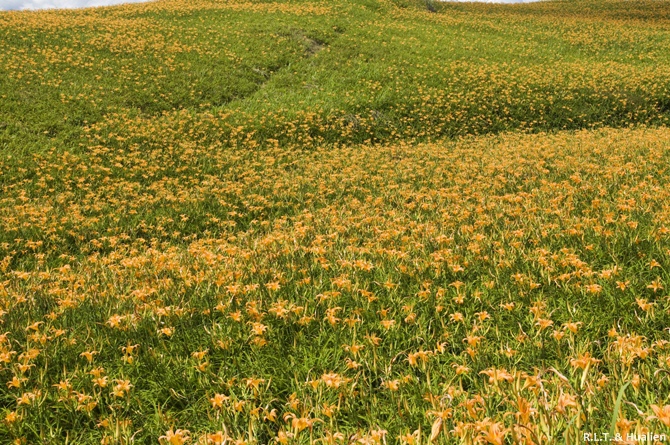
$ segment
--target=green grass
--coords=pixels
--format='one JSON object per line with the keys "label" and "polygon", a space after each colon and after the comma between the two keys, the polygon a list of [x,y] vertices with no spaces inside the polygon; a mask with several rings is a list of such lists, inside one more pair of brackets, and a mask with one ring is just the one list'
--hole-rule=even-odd
{"label": "green grass", "polygon": [[[445,414],[437,443],[494,443],[495,428],[502,428],[507,444],[529,432],[528,441],[575,444],[581,433],[617,430],[668,432],[669,422],[653,408],[668,406],[668,272],[670,215],[667,208],[670,98],[670,9],[666,1],[553,1],[519,5],[445,3],[403,0],[257,1],[169,1],[74,11],[0,12],[0,333],[0,419],[0,443],[153,444],[169,430],[189,429],[195,442],[205,434],[225,430],[232,438],[258,443],[283,442],[280,432],[297,434],[288,442],[307,443],[339,434],[373,444],[378,428],[388,431],[387,442],[427,443],[438,412]],[[510,378],[487,384],[492,368],[509,371]],[[525,423],[518,402],[526,399],[535,412]],[[114,396],[116,380],[132,382],[132,390]],[[97,367],[109,381],[105,388],[91,381]],[[217,393],[231,398],[219,409],[210,401]],[[341,386],[327,386],[329,372],[344,378]],[[297,419],[320,419],[302,431]],[[257,388],[247,378],[264,379]],[[534,387],[530,375],[545,381]],[[53,386],[67,380],[71,389]]]}
{"label": "green grass", "polygon": [[[153,116],[176,109],[233,114],[224,122],[233,127],[240,125],[262,142],[266,138],[295,141],[298,135],[286,133],[285,124],[308,113],[317,114],[299,133],[330,143],[415,139],[527,129],[547,130],[618,126],[634,123],[666,123],[668,114],[668,82],[667,11],[663,2],[579,2],[568,1],[518,5],[485,5],[437,4],[438,13],[430,14],[418,2],[327,2],[328,13],[319,16],[223,9],[195,8],[186,12],[142,6],[81,12],[3,13],[3,52],[0,119],[5,127],[0,140],[3,150],[19,151],[75,141],[84,126],[99,122],[111,111]],[[73,22],[71,26],[39,26],[51,17]]]}

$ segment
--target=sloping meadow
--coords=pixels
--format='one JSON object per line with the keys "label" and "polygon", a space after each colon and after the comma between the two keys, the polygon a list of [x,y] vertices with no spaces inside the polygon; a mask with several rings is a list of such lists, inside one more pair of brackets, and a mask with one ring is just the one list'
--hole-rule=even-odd
{"label": "sloping meadow", "polygon": [[10,51],[0,52],[0,148],[0,379],[0,436],[21,443],[185,444],[274,443],[562,443],[582,441],[585,433],[619,433],[621,438],[670,433],[668,258],[670,254],[670,132],[667,128],[667,12],[663,2],[569,2],[511,6],[385,2],[190,2],[167,1],[99,10],[0,14],[0,40]]}
{"label": "sloping meadow", "polygon": [[166,1],[78,11],[7,12],[0,14],[0,37],[4,48],[0,55],[0,143],[12,152],[37,151],[51,146],[77,148],[84,128],[103,123],[113,113],[154,117],[187,109],[194,114],[210,113],[220,117],[219,140],[230,141],[240,134],[264,145],[271,138],[282,144],[360,143],[419,140],[506,131],[528,131],[626,126],[631,123],[667,124],[670,107],[667,74],[670,64],[668,30],[670,19],[665,2],[545,2],[511,5],[435,3],[436,13],[408,1],[262,2],[200,2]]}
{"label": "sloping meadow", "polygon": [[[221,443],[224,437],[267,443],[273,438],[301,443],[316,438],[381,440],[384,433],[411,443],[434,433],[439,440],[490,438],[492,444],[510,438],[557,440],[616,421],[618,432],[667,431],[668,316],[667,272],[669,224],[668,193],[668,130],[636,129],[520,136],[510,135],[420,145],[362,146],[308,150],[227,150],[194,144],[166,154],[162,149],[138,152],[118,150],[120,164],[107,166],[94,156],[86,160],[62,156],[57,163],[37,161],[40,173],[4,194],[3,230],[14,237],[2,265],[2,359],[7,388],[3,388],[5,435],[43,439],[67,434],[78,443],[153,438],[181,428],[206,443]],[[624,404],[612,415],[617,392],[626,385]],[[59,176],[58,193],[49,177]]]}

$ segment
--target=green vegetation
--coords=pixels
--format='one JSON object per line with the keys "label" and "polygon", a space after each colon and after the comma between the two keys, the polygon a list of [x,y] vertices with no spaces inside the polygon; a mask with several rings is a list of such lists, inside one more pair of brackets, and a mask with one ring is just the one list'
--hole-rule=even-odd
{"label": "green vegetation", "polygon": [[0,381],[0,443],[144,444],[303,443],[577,443],[585,432],[670,433],[669,327],[670,191],[670,9],[666,1],[556,1],[517,5],[468,4],[402,0],[257,1],[169,0],[102,9],[0,13]]}
{"label": "green vegetation", "polygon": [[[245,134],[252,134],[260,142],[268,138],[302,143],[310,137],[317,143],[379,142],[519,130],[555,130],[627,125],[631,123],[667,123],[669,108],[667,74],[670,61],[667,24],[670,19],[665,2],[593,2],[575,1],[512,5],[435,4],[439,12],[432,14],[408,1],[295,2],[284,3],[255,2],[232,8],[205,2],[186,7],[163,2],[97,10],[1,14],[3,50],[0,77],[2,134],[0,144],[12,151],[37,150],[81,136],[82,127],[102,121],[110,112],[153,117],[176,109],[230,115],[221,119],[225,129],[243,126]],[[301,121],[300,128],[290,128],[291,122]]]}

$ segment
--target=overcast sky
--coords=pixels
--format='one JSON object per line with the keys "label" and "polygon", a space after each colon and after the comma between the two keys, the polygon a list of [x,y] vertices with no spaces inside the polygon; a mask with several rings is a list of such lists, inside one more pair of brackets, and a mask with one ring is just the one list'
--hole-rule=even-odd
{"label": "overcast sky", "polygon": [[[111,5],[125,3],[136,3],[148,0],[0,0],[0,10],[44,9],[49,8],[68,8],[89,7]],[[490,3],[518,3],[534,1],[537,0],[475,0]],[[454,0],[457,1],[472,1],[470,0]]]}
{"label": "overcast sky", "polygon": [[90,7],[110,5],[125,3],[137,3],[147,0],[0,0],[0,10],[12,10],[35,9],[60,8],[71,8]]}

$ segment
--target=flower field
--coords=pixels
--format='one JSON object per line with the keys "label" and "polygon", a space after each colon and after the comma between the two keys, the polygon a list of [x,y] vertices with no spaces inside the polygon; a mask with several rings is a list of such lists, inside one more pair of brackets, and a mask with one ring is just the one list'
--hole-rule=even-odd
{"label": "flower field", "polygon": [[170,0],[94,10],[0,13],[0,305],[0,443],[15,444],[528,444],[578,444],[602,436],[620,443],[663,442],[670,427],[670,120],[670,3],[662,1],[562,1],[509,6],[361,0],[228,2]]}

